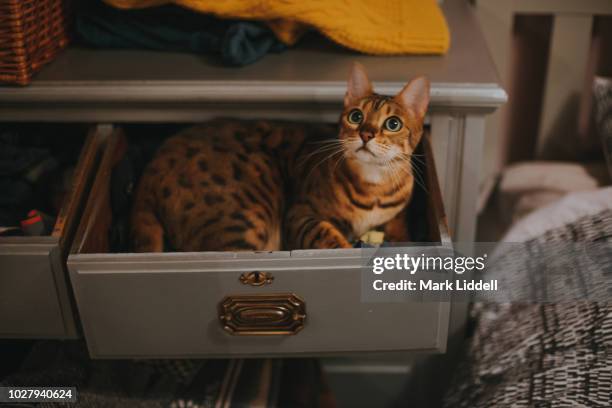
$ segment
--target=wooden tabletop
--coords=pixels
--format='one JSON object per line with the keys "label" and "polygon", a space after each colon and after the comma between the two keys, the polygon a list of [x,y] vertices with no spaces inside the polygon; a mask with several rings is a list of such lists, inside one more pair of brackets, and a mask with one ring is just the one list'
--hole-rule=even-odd
{"label": "wooden tabletop", "polygon": [[[292,105],[296,109],[326,105],[333,109],[342,101],[349,68],[353,61],[359,61],[365,66],[379,93],[394,94],[414,75],[426,74],[432,82],[432,109],[465,109],[491,111],[505,102],[506,98],[478,25],[466,0],[446,0],[442,6],[451,30],[451,49],[445,56],[399,56],[391,57],[369,56],[347,50],[313,36],[284,53],[267,55],[257,63],[241,68],[224,67],[213,58],[193,54],[130,50],[98,50],[70,48],[40,72],[29,87],[0,86],[0,120],[36,120],[36,115],[43,120],[127,120],[131,109],[138,119],[155,120],[152,109],[161,111],[164,104],[172,110],[181,105],[184,112],[224,104],[258,104],[257,108]],[[51,115],[45,108],[54,108],[56,115]]]}

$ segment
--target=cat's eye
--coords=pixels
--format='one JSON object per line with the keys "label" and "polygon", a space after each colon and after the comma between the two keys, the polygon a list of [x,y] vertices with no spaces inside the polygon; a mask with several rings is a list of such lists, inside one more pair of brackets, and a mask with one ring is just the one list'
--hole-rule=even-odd
{"label": "cat's eye", "polygon": [[363,113],[358,109],[352,109],[354,110],[350,111],[347,117],[349,123],[356,124],[360,124],[363,120]]}
{"label": "cat's eye", "polygon": [[396,132],[400,130],[401,129],[403,125],[401,120],[397,117],[396,116],[392,116],[387,119],[384,123],[384,128],[392,132]]}

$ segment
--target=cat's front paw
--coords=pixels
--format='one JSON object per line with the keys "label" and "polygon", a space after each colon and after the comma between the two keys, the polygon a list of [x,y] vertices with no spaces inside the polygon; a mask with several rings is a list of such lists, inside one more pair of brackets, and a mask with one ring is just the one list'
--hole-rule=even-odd
{"label": "cat's front paw", "polygon": [[310,248],[323,249],[352,248],[353,246],[347,239],[342,232],[341,232],[331,223],[327,221],[321,221],[318,227],[319,229],[310,244]]}

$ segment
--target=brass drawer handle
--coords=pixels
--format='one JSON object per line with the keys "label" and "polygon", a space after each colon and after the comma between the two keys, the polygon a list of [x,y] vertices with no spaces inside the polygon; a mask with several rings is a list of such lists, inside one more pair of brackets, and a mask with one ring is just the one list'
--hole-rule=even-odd
{"label": "brass drawer handle", "polygon": [[279,294],[254,294],[226,296],[219,304],[219,319],[224,330],[233,335],[248,335],[252,336],[267,335],[293,335],[303,329],[306,317],[306,306],[304,301],[293,293],[283,293]]}

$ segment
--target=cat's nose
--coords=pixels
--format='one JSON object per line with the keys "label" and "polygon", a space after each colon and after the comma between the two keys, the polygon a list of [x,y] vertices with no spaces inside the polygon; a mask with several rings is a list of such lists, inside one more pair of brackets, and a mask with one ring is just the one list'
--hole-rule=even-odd
{"label": "cat's nose", "polygon": [[375,137],[375,135],[373,131],[366,130],[362,130],[359,134],[365,146],[369,141]]}

